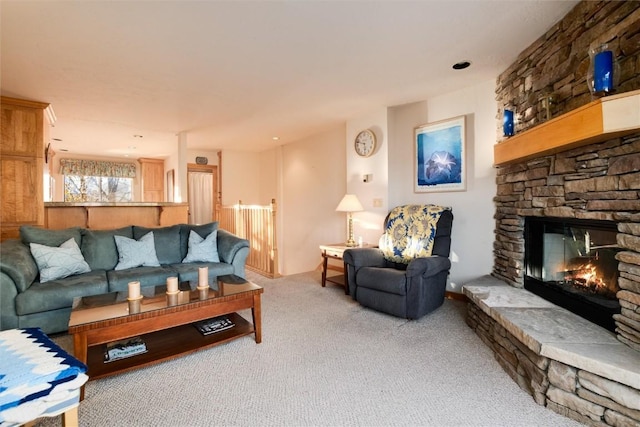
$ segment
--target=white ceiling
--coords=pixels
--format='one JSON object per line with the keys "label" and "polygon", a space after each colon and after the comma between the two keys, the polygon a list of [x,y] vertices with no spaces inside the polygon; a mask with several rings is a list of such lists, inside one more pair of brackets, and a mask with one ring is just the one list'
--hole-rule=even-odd
{"label": "white ceiling", "polygon": [[[308,137],[377,108],[419,101],[494,78],[511,64],[518,54],[561,19],[578,1],[425,1],[331,1],[327,0],[245,1],[37,1],[1,0],[1,90],[3,95],[51,103],[58,119],[52,132],[54,150],[65,148],[74,153],[137,157],[166,156],[175,151],[178,132],[187,132],[188,149],[230,149],[259,151]],[[470,69],[453,71],[451,65],[462,60],[472,61]]]}

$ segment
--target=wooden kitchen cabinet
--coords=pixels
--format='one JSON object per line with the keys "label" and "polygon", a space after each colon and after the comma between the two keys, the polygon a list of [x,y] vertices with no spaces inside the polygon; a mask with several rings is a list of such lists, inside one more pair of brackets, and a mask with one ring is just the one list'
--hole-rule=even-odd
{"label": "wooden kitchen cabinet", "polygon": [[45,146],[49,138],[49,128],[52,123],[49,117],[53,117],[49,104],[6,97],[1,97],[0,101],[2,136],[0,143],[0,177],[1,181],[0,226],[0,240],[19,237],[19,228],[23,225],[44,226],[44,203],[43,190]]}
{"label": "wooden kitchen cabinet", "polygon": [[164,171],[164,159],[158,159],[140,158],[138,160],[141,166],[141,186],[142,202],[165,202],[164,180],[165,178]]}

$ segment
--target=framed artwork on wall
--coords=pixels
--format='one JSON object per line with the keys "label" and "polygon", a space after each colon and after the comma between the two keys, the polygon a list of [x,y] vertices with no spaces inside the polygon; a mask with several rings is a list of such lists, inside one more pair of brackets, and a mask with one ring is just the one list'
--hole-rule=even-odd
{"label": "framed artwork on wall", "polygon": [[453,118],[419,126],[415,130],[414,188],[414,192],[418,193],[427,192],[466,191],[465,158],[465,115]]}

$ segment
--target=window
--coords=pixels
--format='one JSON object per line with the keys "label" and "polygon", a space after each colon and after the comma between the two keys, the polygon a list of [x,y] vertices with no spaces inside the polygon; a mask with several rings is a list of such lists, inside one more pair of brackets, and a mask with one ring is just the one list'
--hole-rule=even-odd
{"label": "window", "polygon": [[128,202],[132,201],[132,187],[133,183],[131,178],[104,177],[96,176],[88,176],[64,175],[64,202]]}
{"label": "window", "polygon": [[60,159],[60,172],[64,177],[64,202],[130,202],[133,198],[132,193],[133,181],[135,177],[136,167],[134,163],[125,163],[77,159]]}

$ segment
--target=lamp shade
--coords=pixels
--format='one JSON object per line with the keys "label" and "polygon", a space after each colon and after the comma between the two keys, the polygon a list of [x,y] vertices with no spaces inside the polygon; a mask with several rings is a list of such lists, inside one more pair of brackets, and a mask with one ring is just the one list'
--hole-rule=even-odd
{"label": "lamp shade", "polygon": [[343,212],[356,212],[364,210],[362,205],[355,194],[346,194],[342,199],[336,209],[336,211]]}

